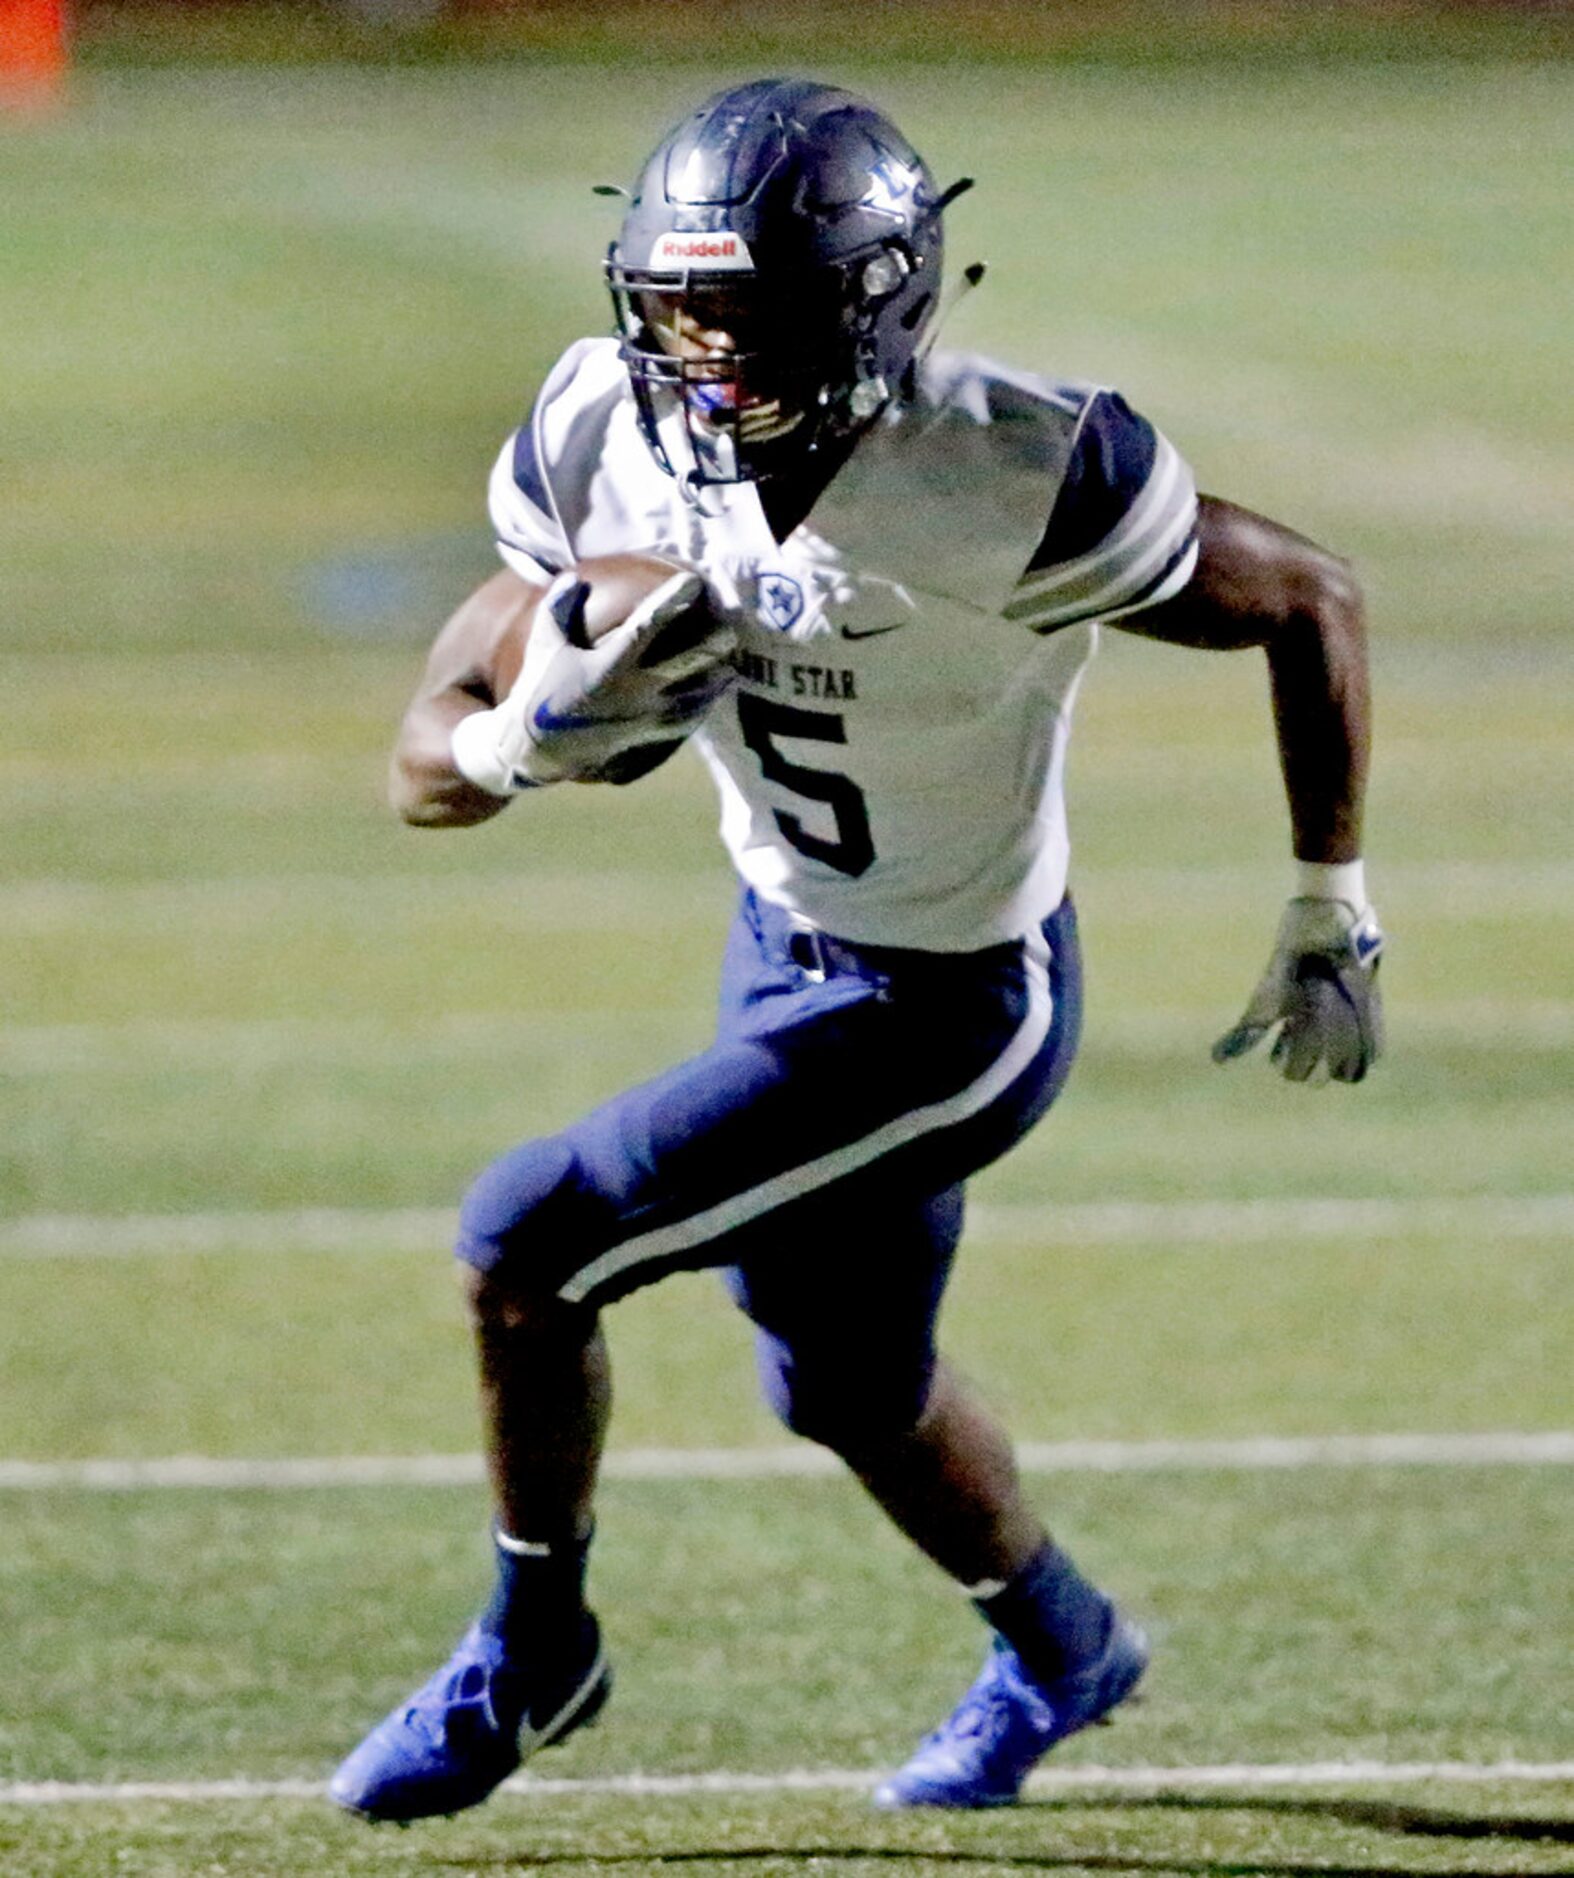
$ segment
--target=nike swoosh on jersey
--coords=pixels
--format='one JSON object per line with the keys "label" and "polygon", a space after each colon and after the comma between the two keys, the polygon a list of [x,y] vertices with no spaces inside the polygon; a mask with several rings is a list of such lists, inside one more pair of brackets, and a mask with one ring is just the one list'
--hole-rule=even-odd
{"label": "nike swoosh on jersey", "polygon": [[884,625],[865,628],[855,628],[844,624],[840,628],[841,637],[848,640],[858,640],[878,636],[899,630],[909,622],[905,620],[900,620]]}

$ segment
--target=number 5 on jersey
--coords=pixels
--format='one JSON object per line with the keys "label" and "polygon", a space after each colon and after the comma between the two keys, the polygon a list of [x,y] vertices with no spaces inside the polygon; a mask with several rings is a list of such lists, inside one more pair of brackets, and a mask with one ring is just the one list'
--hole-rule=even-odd
{"label": "number 5 on jersey", "polygon": [[846,745],[845,721],[840,714],[806,710],[741,691],[736,696],[739,724],[746,743],[758,758],[765,778],[808,800],[827,804],[835,818],[836,838],[827,840],[806,829],[800,819],[786,810],[773,810],[774,819],[784,838],[799,852],[853,878],[862,875],[876,859],[865,800],[859,786],[844,774],[816,769],[791,761],[775,746],[775,736]]}

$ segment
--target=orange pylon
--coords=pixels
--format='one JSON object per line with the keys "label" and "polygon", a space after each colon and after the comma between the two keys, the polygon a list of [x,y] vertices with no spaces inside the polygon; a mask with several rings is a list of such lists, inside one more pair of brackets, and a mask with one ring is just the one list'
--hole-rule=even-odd
{"label": "orange pylon", "polygon": [[62,89],[67,62],[67,36],[64,0],[0,0],[0,104],[37,105],[53,101]]}

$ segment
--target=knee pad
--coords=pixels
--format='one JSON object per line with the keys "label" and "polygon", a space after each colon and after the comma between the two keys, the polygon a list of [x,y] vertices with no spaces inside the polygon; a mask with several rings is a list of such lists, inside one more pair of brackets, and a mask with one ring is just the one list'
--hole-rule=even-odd
{"label": "knee pad", "polygon": [[552,1284],[552,1247],[579,1250],[585,1241],[585,1195],[577,1157],[566,1143],[554,1137],[525,1143],[494,1161],[478,1178],[462,1201],[455,1257],[483,1274],[493,1274],[506,1261],[512,1266],[539,1261],[542,1284]]}

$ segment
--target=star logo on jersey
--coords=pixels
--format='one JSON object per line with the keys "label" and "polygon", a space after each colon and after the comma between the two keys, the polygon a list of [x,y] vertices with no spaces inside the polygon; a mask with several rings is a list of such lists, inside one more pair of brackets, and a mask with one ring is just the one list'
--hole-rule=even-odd
{"label": "star logo on jersey", "polygon": [[1384,942],[1383,935],[1374,922],[1358,927],[1351,935],[1357,964],[1365,966],[1373,962],[1382,953]]}
{"label": "star logo on jersey", "polygon": [[801,618],[804,608],[804,593],[798,582],[785,574],[771,573],[758,577],[756,592],[758,608],[766,625],[777,632],[787,632]]}

